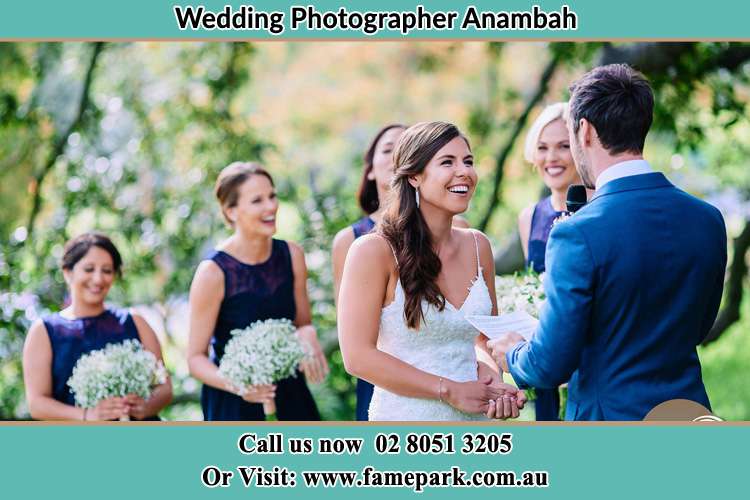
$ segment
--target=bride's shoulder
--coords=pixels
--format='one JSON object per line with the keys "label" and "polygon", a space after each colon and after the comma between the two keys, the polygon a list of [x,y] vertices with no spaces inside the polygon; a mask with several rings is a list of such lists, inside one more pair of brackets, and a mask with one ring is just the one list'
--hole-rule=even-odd
{"label": "bride's shoulder", "polygon": [[453,226],[454,234],[458,234],[461,239],[462,244],[469,244],[474,245],[474,241],[476,241],[480,248],[480,251],[483,245],[489,246],[490,244],[488,237],[481,231],[477,229],[471,228],[465,228]]}
{"label": "bride's shoulder", "polygon": [[452,229],[462,238],[461,243],[463,245],[475,247],[475,244],[478,249],[483,266],[487,260],[492,261],[493,257],[491,244],[487,236],[482,232],[476,229],[468,228],[454,228]]}
{"label": "bride's shoulder", "polygon": [[353,242],[349,252],[350,258],[354,261],[359,261],[371,263],[384,264],[387,262],[392,262],[394,258],[392,249],[390,245],[384,237],[375,233],[371,233],[358,238]]}

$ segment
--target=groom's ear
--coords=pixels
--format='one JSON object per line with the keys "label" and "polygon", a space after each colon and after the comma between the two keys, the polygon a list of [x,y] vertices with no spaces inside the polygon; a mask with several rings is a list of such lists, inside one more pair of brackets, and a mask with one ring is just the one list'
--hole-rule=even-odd
{"label": "groom's ear", "polygon": [[578,133],[579,135],[580,143],[586,145],[591,145],[592,141],[596,136],[596,132],[592,124],[585,118],[581,118],[579,124],[579,129]]}

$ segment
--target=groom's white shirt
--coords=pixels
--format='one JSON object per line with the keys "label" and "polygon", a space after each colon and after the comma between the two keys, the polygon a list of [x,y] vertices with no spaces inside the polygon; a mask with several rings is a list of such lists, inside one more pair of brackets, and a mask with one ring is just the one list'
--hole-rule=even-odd
{"label": "groom's white shirt", "polygon": [[598,192],[605,184],[616,179],[637,175],[653,173],[654,171],[646,160],[631,160],[612,165],[600,174],[595,183],[595,187]]}

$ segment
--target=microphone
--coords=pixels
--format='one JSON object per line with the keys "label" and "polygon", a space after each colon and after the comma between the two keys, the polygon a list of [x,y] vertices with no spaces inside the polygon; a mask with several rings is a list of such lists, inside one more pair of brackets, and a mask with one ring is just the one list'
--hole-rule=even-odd
{"label": "microphone", "polygon": [[576,184],[568,186],[566,198],[566,204],[568,212],[572,214],[576,212],[586,205],[587,201],[587,193],[584,185]]}

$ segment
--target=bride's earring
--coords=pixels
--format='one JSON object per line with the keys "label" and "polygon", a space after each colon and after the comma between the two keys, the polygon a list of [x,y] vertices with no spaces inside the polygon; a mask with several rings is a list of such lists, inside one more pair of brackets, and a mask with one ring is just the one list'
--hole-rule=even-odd
{"label": "bride's earring", "polygon": [[418,188],[415,188],[415,191],[416,205],[418,209],[420,206],[420,197]]}

